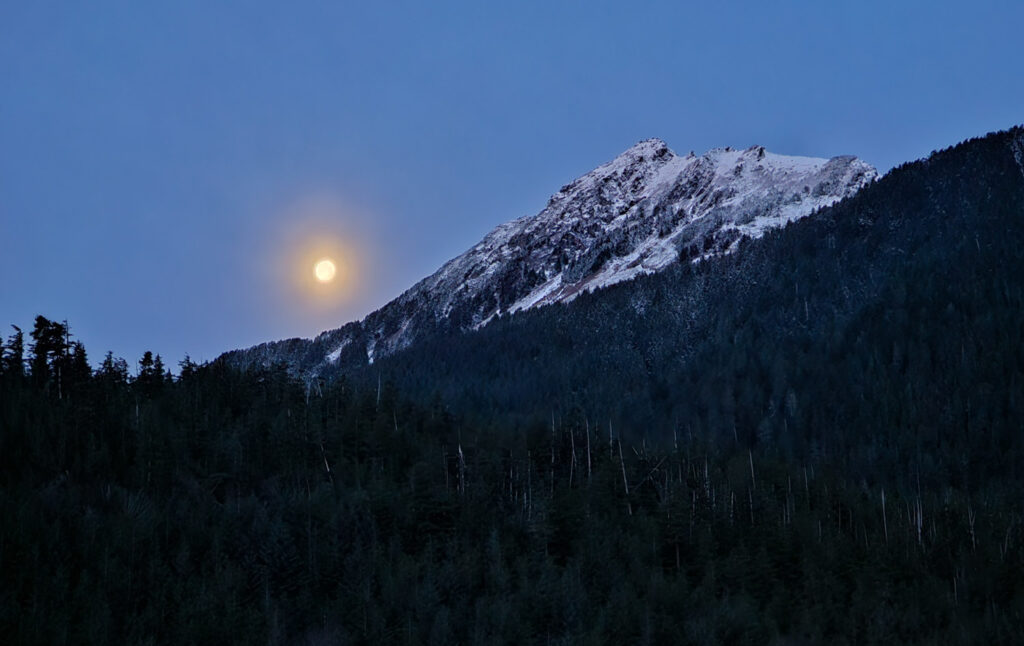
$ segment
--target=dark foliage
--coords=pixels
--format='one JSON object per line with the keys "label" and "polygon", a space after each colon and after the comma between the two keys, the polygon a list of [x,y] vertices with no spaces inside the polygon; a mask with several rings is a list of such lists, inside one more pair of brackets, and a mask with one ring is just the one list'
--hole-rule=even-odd
{"label": "dark foliage", "polygon": [[855,198],[713,264],[678,269],[545,310],[497,322],[470,336],[439,339],[348,377],[302,383],[280,366],[244,372],[183,360],[176,380],[147,352],[133,378],[126,362],[108,355],[93,374],[66,324],[38,318],[27,358],[18,333],[5,344],[0,384],[0,628],[5,643],[526,643],[1012,643],[1024,630],[1024,535],[1020,506],[1024,297],[1021,256],[1024,184],[1017,131],[985,137],[898,169]]}
{"label": "dark foliage", "polygon": [[[688,264],[579,298],[568,305],[552,306],[501,319],[472,334],[440,336],[349,376],[366,384],[391,379],[404,394],[420,399],[435,396],[476,423],[524,429],[577,409],[603,424],[610,422],[632,440],[666,440],[678,429],[715,442],[763,449],[799,461],[825,456],[866,479],[897,475],[904,487],[916,487],[919,479],[975,490],[985,472],[994,469],[1024,485],[1019,434],[1024,425],[1024,156],[1024,128],[970,141],[896,169],[849,200],[746,246],[737,254],[693,266]],[[930,457],[938,453],[959,462],[942,467]]]}
{"label": "dark foliage", "polygon": [[465,425],[442,409],[402,403],[390,386],[357,393],[344,381],[307,387],[290,379],[283,369],[241,374],[207,366],[153,391],[143,382],[100,372],[63,399],[28,378],[4,375],[0,440],[0,625],[7,643],[763,643],[795,641],[853,643],[1006,641],[1021,630],[1024,593],[1019,489],[979,495],[951,485],[905,492],[850,477],[824,457],[803,464],[785,460],[773,451],[720,448],[688,432],[660,449],[625,442],[576,414],[518,436]]}

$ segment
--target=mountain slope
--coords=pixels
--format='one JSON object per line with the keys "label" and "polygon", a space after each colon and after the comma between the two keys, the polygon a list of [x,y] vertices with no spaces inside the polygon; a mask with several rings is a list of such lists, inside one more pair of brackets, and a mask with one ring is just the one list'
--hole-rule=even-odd
{"label": "mountain slope", "polygon": [[[569,304],[526,312],[463,335],[439,335],[347,376],[357,384],[393,383],[400,392],[428,401],[433,397],[479,423],[516,430],[546,428],[552,415],[610,422],[618,432],[668,437],[678,431],[713,440],[759,444],[802,457],[829,455],[853,462],[854,474],[884,471],[970,485],[988,472],[1023,474],[1015,453],[1024,414],[1024,208],[1024,129],[1017,128],[968,142],[898,168],[849,199],[744,246],[740,252],[695,265],[676,264],[662,272],[580,297]],[[944,475],[935,463],[921,463],[921,451],[956,457],[956,473]]]}
{"label": "mountain slope", "polygon": [[711,150],[703,155],[678,156],[661,140],[651,139],[639,143],[612,160],[560,189],[540,213],[500,225],[470,250],[457,257],[364,320],[320,335],[312,341],[296,340],[268,344],[226,355],[224,359],[243,366],[284,361],[299,371],[320,371],[329,364],[360,365],[401,350],[441,329],[479,329],[495,317],[575,298],[580,294],[664,269],[679,259],[700,260],[734,251],[741,239],[757,237],[857,192],[876,178],[875,168],[851,156],[822,159],[774,155],[758,145],[742,151],[727,148]]}

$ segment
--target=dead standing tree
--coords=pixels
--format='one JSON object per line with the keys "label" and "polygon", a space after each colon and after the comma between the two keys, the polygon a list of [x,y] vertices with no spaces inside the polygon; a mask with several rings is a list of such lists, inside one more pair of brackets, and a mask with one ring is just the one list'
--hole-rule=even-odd
{"label": "dead standing tree", "polygon": [[621,446],[621,439],[618,443],[618,449],[625,493],[627,504],[627,509],[630,516],[633,514],[632,506],[629,497],[629,488],[627,476]]}

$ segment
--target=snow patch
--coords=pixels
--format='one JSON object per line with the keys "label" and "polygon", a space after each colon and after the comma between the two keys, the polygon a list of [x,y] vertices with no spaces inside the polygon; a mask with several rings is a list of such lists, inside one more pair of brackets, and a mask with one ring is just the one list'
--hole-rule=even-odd
{"label": "snow patch", "polygon": [[344,348],[350,344],[351,339],[345,339],[343,342],[326,356],[326,360],[331,363],[337,362]]}
{"label": "snow patch", "polygon": [[1015,160],[1021,172],[1022,176],[1024,176],[1024,131],[1016,137],[1012,138],[1011,142],[1011,146]]}
{"label": "snow patch", "polygon": [[[744,150],[718,148],[699,155],[678,156],[660,139],[648,139],[561,188],[540,213],[500,224],[469,250],[453,259],[360,323],[369,338],[365,349],[370,362],[413,344],[420,333],[454,319],[461,328],[480,328],[502,315],[575,299],[578,295],[661,270],[681,258],[696,261],[737,251],[743,238],[756,238],[849,196],[878,177],[874,167],[850,156],[826,159],[777,155],[757,145]],[[341,352],[336,348],[327,358],[336,362]],[[1014,148],[1020,165],[1024,151]]]}

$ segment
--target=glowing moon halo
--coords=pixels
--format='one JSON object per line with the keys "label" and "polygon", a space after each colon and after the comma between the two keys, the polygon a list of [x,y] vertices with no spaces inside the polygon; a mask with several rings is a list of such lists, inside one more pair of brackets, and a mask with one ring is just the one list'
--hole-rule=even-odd
{"label": "glowing moon halo", "polygon": [[325,258],[318,261],[314,267],[314,274],[317,280],[322,283],[326,283],[332,281],[335,277],[337,271],[336,266],[332,260]]}

